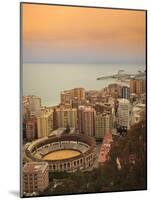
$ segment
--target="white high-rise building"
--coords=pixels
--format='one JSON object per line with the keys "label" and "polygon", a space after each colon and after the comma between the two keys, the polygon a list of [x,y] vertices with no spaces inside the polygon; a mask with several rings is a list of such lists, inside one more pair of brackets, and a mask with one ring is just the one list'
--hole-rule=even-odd
{"label": "white high-rise building", "polygon": [[118,107],[118,122],[119,126],[126,127],[128,130],[129,128],[129,123],[130,119],[129,116],[129,112],[130,108],[128,107],[130,107],[129,102],[129,100],[125,99],[118,99],[119,104]]}

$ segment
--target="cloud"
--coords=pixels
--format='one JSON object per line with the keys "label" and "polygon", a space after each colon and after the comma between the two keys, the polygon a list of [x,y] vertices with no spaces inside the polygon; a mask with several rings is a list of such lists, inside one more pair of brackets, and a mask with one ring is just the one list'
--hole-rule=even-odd
{"label": "cloud", "polygon": [[108,62],[106,61],[115,62],[124,61],[129,62],[129,58],[133,62],[140,59],[144,63],[145,55],[145,12],[141,11],[136,11],[104,9],[85,8],[73,7],[26,5],[23,10],[23,57],[25,62],[71,62],[75,63],[80,62]]}

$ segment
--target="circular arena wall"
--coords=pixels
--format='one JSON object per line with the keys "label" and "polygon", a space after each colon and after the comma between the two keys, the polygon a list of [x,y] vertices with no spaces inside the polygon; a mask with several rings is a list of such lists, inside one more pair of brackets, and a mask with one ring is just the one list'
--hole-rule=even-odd
{"label": "circular arena wall", "polygon": [[[45,137],[37,140],[33,142],[25,148],[25,150],[24,154],[26,158],[26,160],[31,161],[42,162],[46,161],[49,165],[49,171],[52,172],[62,172],[60,171],[74,172],[78,170],[83,170],[88,168],[93,165],[94,162],[96,158],[96,143],[94,138],[85,135],[79,134],[65,134],[59,137],[55,136],[49,137]],[[58,159],[52,154],[59,154]],[[68,155],[62,153],[68,152],[69,156]]]}

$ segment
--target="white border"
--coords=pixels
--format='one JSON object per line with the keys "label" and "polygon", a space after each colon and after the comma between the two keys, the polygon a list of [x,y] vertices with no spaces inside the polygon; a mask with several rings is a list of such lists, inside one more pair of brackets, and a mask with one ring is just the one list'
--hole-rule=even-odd
{"label": "white border", "polygon": [[[0,59],[0,113],[0,156],[0,199],[18,199],[17,194],[19,190],[19,1],[15,0],[3,0],[0,4]],[[47,0],[41,1],[37,0],[33,0],[32,2],[69,4],[72,5],[98,6],[103,7],[128,8],[143,9],[148,9],[148,21],[150,23],[151,13],[151,9],[150,0],[145,0],[141,1],[137,0],[78,0]],[[151,139],[150,129],[151,123],[148,122],[148,185],[148,191],[127,192],[115,193],[97,194],[83,195],[63,196],[51,197],[53,199],[62,200],[71,199],[76,200],[80,198],[85,200],[88,199],[110,199],[115,200],[119,198],[125,199],[132,199],[137,198],[137,200],[148,199],[151,192],[151,182],[149,177],[151,177],[150,171],[151,163],[150,154],[151,156],[151,147],[150,143]],[[151,45],[148,37],[148,113],[151,114],[150,93],[149,77],[151,77],[150,62],[149,54],[151,56]],[[151,35],[151,25],[148,23],[148,35]],[[49,199],[50,197],[42,197],[45,199]],[[27,0],[25,2],[30,2],[32,1]]]}

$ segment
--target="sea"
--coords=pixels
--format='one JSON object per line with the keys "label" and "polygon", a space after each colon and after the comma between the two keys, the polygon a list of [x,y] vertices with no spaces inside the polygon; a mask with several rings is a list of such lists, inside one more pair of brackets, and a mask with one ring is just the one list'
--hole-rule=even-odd
{"label": "sea", "polygon": [[42,100],[42,106],[52,106],[57,105],[60,101],[60,92],[66,90],[78,87],[82,87],[88,90],[101,90],[109,84],[117,82],[113,79],[97,80],[98,77],[112,75],[117,74],[118,70],[125,70],[125,73],[137,73],[140,69],[140,71],[144,71],[146,67],[145,65],[133,65],[127,64],[123,65],[115,64],[23,64],[21,72],[22,74],[22,92],[24,96],[29,95],[33,95],[40,96]]}

